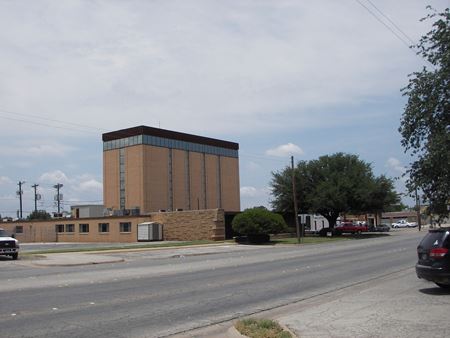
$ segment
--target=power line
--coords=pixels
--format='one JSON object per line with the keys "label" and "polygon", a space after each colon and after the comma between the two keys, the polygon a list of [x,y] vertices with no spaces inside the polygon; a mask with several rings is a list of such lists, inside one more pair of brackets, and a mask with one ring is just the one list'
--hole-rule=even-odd
{"label": "power line", "polygon": [[271,161],[279,163],[287,163],[287,160],[284,158],[280,158],[272,157],[265,155],[259,155],[240,152],[239,157],[242,158],[252,158],[262,160]]}
{"label": "power line", "polygon": [[84,132],[93,133],[97,133],[93,131],[83,130],[72,128],[60,126],[56,126],[40,122],[27,120],[9,117],[1,116],[0,114],[0,118],[10,120],[23,122],[32,124],[37,125],[35,124],[39,125],[54,128],[72,131]]}
{"label": "power line", "polygon": [[32,114],[26,114],[8,111],[6,110],[0,109],[0,113],[5,114],[15,115],[22,116],[34,119],[43,120],[53,122],[60,123],[77,127],[92,129],[94,129],[97,131],[101,130],[106,131],[106,129],[91,126],[87,125],[70,122],[60,120],[56,119],[52,119]]}
{"label": "power line", "polygon": [[369,8],[365,5],[359,0],[354,0],[363,7],[378,21],[384,26],[400,40],[409,50],[411,50],[411,46],[398,34],[388,25],[382,20]]}
{"label": "power line", "polygon": [[417,43],[412,39],[397,25],[396,25],[394,21],[392,20],[386,15],[370,0],[365,0],[368,2],[386,19],[397,29],[400,33],[414,45]]}
{"label": "power line", "polygon": [[[44,126],[52,128],[61,129],[80,132],[93,133],[104,132],[108,132],[108,129],[96,127],[84,124],[80,124],[61,120],[42,117],[37,115],[20,113],[4,110],[0,108],[0,118],[10,120],[22,122]],[[52,122],[67,125],[74,127],[60,126],[54,125],[42,122],[34,121],[35,120],[39,120]],[[5,114],[21,116],[28,118],[35,119],[31,120],[2,116],[2,114]],[[128,134],[124,133],[124,137],[128,137]],[[134,123],[135,125],[139,125],[141,123]]]}

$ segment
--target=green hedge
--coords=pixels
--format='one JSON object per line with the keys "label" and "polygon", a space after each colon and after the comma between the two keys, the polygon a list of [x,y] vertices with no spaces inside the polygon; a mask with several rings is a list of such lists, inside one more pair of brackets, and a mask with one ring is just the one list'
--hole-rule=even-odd
{"label": "green hedge", "polygon": [[287,226],[282,216],[272,212],[264,208],[259,207],[255,208],[247,209],[243,212],[235,216],[232,222],[232,227],[234,231],[242,235],[263,235],[276,234],[287,230]]}

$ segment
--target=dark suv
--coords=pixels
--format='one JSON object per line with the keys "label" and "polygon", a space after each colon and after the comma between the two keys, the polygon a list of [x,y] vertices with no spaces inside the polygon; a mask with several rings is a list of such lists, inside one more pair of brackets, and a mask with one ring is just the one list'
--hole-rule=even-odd
{"label": "dark suv", "polygon": [[450,228],[431,229],[422,240],[417,248],[418,258],[418,262],[416,265],[416,273],[418,277],[435,283],[442,288],[450,289]]}

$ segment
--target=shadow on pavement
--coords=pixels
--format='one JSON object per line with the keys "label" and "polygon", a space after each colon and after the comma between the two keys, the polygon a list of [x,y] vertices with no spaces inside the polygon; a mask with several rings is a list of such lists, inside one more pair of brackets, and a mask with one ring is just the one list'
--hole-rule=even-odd
{"label": "shadow on pavement", "polygon": [[422,293],[429,295],[437,296],[444,295],[450,295],[450,289],[444,289],[437,286],[436,287],[426,288],[418,290]]}
{"label": "shadow on pavement", "polygon": [[355,234],[346,234],[340,235],[343,237],[354,239],[364,239],[382,237],[386,237],[391,235],[388,233],[369,233],[367,234],[359,234],[361,235]]}

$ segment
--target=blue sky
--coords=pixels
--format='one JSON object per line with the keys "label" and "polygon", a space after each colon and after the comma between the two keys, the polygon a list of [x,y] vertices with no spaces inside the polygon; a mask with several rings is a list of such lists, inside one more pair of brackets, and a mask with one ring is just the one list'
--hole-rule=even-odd
{"label": "blue sky", "polygon": [[[240,143],[241,208],[269,204],[271,172],[284,169],[293,154],[297,160],[308,160],[340,151],[355,154],[372,165],[375,174],[399,177],[411,161],[409,155],[404,154],[397,130],[405,102],[399,90],[407,84],[407,75],[427,64],[406,46],[430,30],[430,22],[419,22],[428,13],[425,6],[430,5],[439,10],[449,6],[450,1],[398,0],[244,1],[195,0],[189,1],[0,1],[0,215],[13,217],[20,206],[16,192],[18,181],[24,181],[24,215],[34,209],[32,184],[39,184],[38,191],[42,196],[39,207],[55,212],[53,184],[63,183],[64,209],[69,210],[71,204],[102,203],[102,133],[138,125],[146,125],[232,141]],[[403,179],[395,182],[400,192],[404,190]]]}

